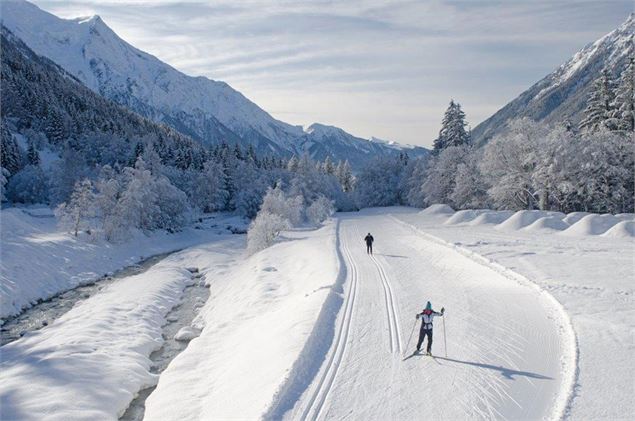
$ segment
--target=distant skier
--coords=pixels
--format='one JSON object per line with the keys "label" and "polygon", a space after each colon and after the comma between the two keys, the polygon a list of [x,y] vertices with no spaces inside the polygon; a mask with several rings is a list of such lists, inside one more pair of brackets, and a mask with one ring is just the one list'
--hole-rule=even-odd
{"label": "distant skier", "polygon": [[427,346],[427,355],[432,355],[431,351],[433,336],[433,318],[436,316],[443,316],[444,312],[444,308],[441,308],[440,312],[433,311],[431,304],[428,300],[425,310],[415,316],[417,319],[422,318],[422,322],[420,330],[419,339],[417,345],[416,352],[418,353],[420,349],[426,335],[428,339]]}
{"label": "distant skier", "polygon": [[366,243],[367,249],[367,254],[371,254],[373,253],[372,246],[374,239],[373,237],[369,232],[366,237],[364,239]]}

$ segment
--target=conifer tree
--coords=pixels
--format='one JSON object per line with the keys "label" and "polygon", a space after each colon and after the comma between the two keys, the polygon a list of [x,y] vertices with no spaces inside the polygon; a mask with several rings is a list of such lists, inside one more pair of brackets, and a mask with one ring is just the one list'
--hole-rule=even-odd
{"label": "conifer tree", "polygon": [[465,114],[462,110],[460,104],[451,99],[449,106],[444,115],[442,122],[442,127],[439,133],[439,137],[434,142],[434,150],[436,153],[450,146],[461,146],[470,143],[470,136],[466,128],[467,124],[465,120]]}
{"label": "conifer tree", "polygon": [[594,82],[590,96],[587,103],[587,106],[583,113],[584,117],[580,124],[580,129],[589,132],[594,132],[607,127],[607,123],[612,115],[612,105],[614,100],[613,83],[609,71],[605,67],[602,71],[601,76]]}
{"label": "conifer tree", "polygon": [[631,132],[635,131],[635,58],[631,58],[627,66],[623,71],[616,89],[615,98],[612,105],[612,116],[616,129]]}

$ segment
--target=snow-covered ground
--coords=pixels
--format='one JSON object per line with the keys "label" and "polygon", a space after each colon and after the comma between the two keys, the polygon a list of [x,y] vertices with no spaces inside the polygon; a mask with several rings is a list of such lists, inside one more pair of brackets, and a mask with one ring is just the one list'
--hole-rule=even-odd
{"label": "snow-covered ground", "polygon": [[100,420],[117,419],[125,410],[138,391],[156,383],[157,378],[150,373],[150,354],[162,345],[161,335],[166,313],[178,303],[183,290],[193,279],[188,267],[198,265],[206,270],[205,282],[214,283],[216,268],[231,264],[243,247],[244,236],[225,235],[222,239],[218,235],[216,241],[171,255],[144,273],[111,284],[100,293],[80,303],[49,326],[0,348],[0,412],[2,420]]}
{"label": "snow-covered ground", "polygon": [[245,227],[244,221],[237,217],[220,215],[207,216],[202,224],[197,224],[200,229],[192,227],[175,234],[157,232],[147,235],[139,233],[123,244],[113,244],[103,241],[92,242],[84,236],[76,238],[59,228],[51,209],[43,207],[39,208],[8,208],[0,211],[0,229],[2,242],[0,249],[0,319],[14,315],[41,299],[46,299],[61,292],[98,279],[109,273],[153,255],[176,250],[213,240],[220,233],[228,233],[227,226]]}
{"label": "snow-covered ground", "polygon": [[[176,253],[142,274],[116,282],[75,307],[51,325],[1,348],[0,403],[3,419],[116,419],[140,389],[159,381],[146,403],[146,420],[249,419],[484,419],[537,419],[567,417],[571,419],[630,419],[635,414],[632,400],[635,252],[631,215],[608,216],[533,212],[454,211],[440,205],[428,209],[386,208],[339,214],[319,230],[297,230],[286,233],[278,244],[248,258],[243,254],[243,237],[210,235],[208,242]],[[161,345],[161,325],[192,277],[186,267],[198,267],[210,286],[210,298],[193,322],[193,333],[201,332],[158,378],[149,372],[149,353]],[[447,316],[435,319],[434,359],[412,354],[419,330],[413,315],[420,312],[428,299],[437,311],[444,305]],[[10,249],[25,248],[24,259],[28,258],[31,234],[12,233]],[[369,230],[376,239],[374,256],[367,256],[362,239]],[[127,249],[146,256],[145,244]],[[49,246],[56,250],[68,239]],[[79,260],[90,254],[74,253]],[[59,259],[48,262],[53,270]]]}
{"label": "snow-covered ground", "polygon": [[[577,340],[578,365],[572,397],[565,411],[569,419],[631,419],[635,417],[633,369],[635,318],[635,232],[633,228],[635,215],[591,215],[580,213],[565,215],[548,215],[537,211],[516,213],[516,217],[493,211],[440,213],[422,211],[396,214],[398,218],[461,249],[476,253],[529,279],[551,294],[560,302],[571,319]],[[512,227],[524,214],[528,225]],[[531,348],[540,354],[544,351],[541,343]],[[542,220],[545,224],[535,224]]]}

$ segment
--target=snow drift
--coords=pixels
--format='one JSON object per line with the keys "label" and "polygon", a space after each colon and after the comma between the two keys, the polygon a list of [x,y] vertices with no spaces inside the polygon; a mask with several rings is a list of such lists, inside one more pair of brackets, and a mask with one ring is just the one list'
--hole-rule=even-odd
{"label": "snow drift", "polygon": [[599,214],[591,214],[582,218],[566,230],[561,233],[564,235],[581,236],[590,235],[599,235],[604,233],[619,222],[621,220],[613,215],[607,214],[597,215]]}

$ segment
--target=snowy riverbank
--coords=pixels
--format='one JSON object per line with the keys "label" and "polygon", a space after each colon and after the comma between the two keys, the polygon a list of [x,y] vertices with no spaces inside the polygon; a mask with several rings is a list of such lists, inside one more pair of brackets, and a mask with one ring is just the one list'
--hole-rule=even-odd
{"label": "snowy riverbank", "polygon": [[241,218],[222,215],[208,215],[202,223],[196,225],[203,229],[188,228],[173,234],[162,231],[154,232],[149,235],[138,233],[125,243],[114,244],[103,241],[92,241],[85,237],[76,238],[59,228],[51,210],[47,208],[8,208],[0,211],[0,227],[2,239],[0,250],[0,319],[14,315],[36,302],[83,284],[95,281],[107,274],[153,255],[177,250],[212,240],[222,233],[228,233],[227,227],[234,226],[245,228],[246,224]]}

